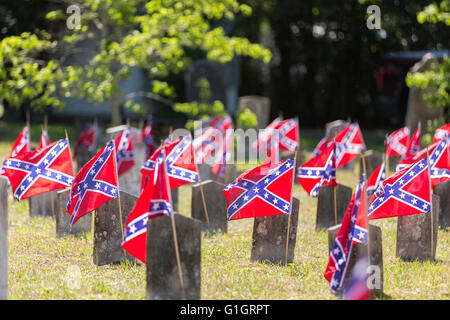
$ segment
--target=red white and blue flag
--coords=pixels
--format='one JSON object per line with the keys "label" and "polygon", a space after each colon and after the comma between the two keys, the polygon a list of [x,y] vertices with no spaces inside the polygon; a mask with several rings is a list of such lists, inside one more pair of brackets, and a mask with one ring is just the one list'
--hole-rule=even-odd
{"label": "red white and blue flag", "polygon": [[222,144],[224,134],[226,130],[231,129],[232,123],[232,119],[229,115],[212,118],[208,125],[202,134],[194,139],[193,142],[194,153],[197,161],[200,163],[204,162],[215,150],[219,150]]}
{"label": "red white and blue flag", "polygon": [[159,157],[155,163],[155,171],[153,177],[146,185],[144,189],[141,193],[134,207],[131,211],[127,219],[125,227],[124,237],[122,241],[122,247],[129,253],[144,263],[146,262],[147,226],[148,220],[162,215],[166,215],[172,218],[173,212],[171,202],[171,195],[168,174],[164,161],[164,149],[161,153],[162,157]]}
{"label": "red white and blue flag", "polygon": [[153,126],[152,117],[149,117],[145,126],[142,132],[142,140],[144,143],[146,147],[146,159],[147,159],[154,153],[156,148],[154,139]]}
{"label": "red white and blue flag", "polygon": [[18,200],[26,199],[36,195],[51,191],[68,187],[72,185],[73,177],[73,172],[69,145],[67,139],[61,139],[41,149],[19,154],[4,161],[3,168],[5,171],[4,175],[8,177],[13,190],[14,198]]}
{"label": "red white and blue flag", "polygon": [[278,116],[280,117],[275,118],[267,127],[260,131],[257,140],[255,140],[252,144],[253,149],[261,150],[265,153],[271,147],[268,147],[272,138],[276,131],[275,131],[283,121],[282,117]]}
{"label": "red white and blue flag", "polygon": [[225,134],[224,140],[222,144],[221,149],[219,154],[216,154],[215,161],[211,169],[211,172],[217,175],[222,178],[225,178],[226,165],[229,160],[230,160],[232,143],[233,135],[233,130],[229,129],[228,129]]}
{"label": "red white and blue flag", "polygon": [[439,141],[445,137],[448,136],[450,136],[450,123],[447,123],[446,125],[439,127],[441,128],[436,129],[433,139],[433,142],[435,142]]}
{"label": "red white and blue flag", "polygon": [[415,154],[410,156],[399,163],[396,168],[397,172],[403,169],[420,160],[427,158],[427,153],[429,156],[429,161],[431,178],[431,182],[433,187],[438,184],[446,180],[450,179],[450,156],[449,137],[446,138],[434,143],[431,146],[424,148]]}
{"label": "red white and blue flag", "polygon": [[78,148],[82,146],[87,147],[88,151],[93,152],[96,148],[96,139],[97,129],[95,124],[91,124],[86,130],[81,133],[76,142],[74,148],[74,157],[76,157],[76,155]]}
{"label": "red white and blue flag", "polygon": [[227,216],[228,220],[233,220],[247,218],[285,214],[290,214],[291,209],[295,162],[294,159],[288,159],[274,165],[270,164],[265,164],[249,170],[240,175],[234,182],[225,186],[223,193],[226,199],[227,207]]}
{"label": "red white and blue flag", "polygon": [[314,158],[318,156],[324,152],[327,148],[329,145],[328,137],[327,135],[321,139],[315,148],[312,153],[311,158]]}
{"label": "red white and blue flag", "polygon": [[311,159],[297,169],[297,177],[300,184],[309,195],[317,198],[319,187],[325,185],[337,186],[336,177],[336,168],[334,155],[335,153],[335,144],[333,139],[331,144],[318,156]]}
{"label": "red white and blue flag", "polygon": [[[9,158],[31,151],[30,137],[29,128],[28,126],[25,126],[22,130],[18,137],[16,139],[12,147],[11,152],[9,156]],[[0,169],[0,175],[4,175],[5,176],[3,167],[1,168]]]}
{"label": "red white and blue flag", "polygon": [[395,131],[388,136],[386,142],[386,158],[397,155],[401,156],[402,158],[406,156],[407,151],[408,143],[410,132],[409,128],[406,126],[402,128]]}
{"label": "red white and blue flag", "polygon": [[375,192],[377,188],[381,186],[386,177],[386,163],[384,160],[381,165],[375,169],[371,175],[368,179],[367,184],[367,192],[371,192],[371,193]]}
{"label": "red white and blue flag", "polygon": [[362,151],[366,149],[361,131],[357,123],[352,123],[347,127],[339,132],[335,137],[336,145],[336,151],[335,155],[336,159],[336,168],[339,168],[351,162],[355,158],[360,155]]}
{"label": "red white and blue flag", "polygon": [[194,158],[191,136],[184,136],[160,146],[144,164],[141,168],[142,178],[143,179],[142,188],[146,185],[145,181],[153,179],[154,171],[157,161],[161,161],[163,156],[162,153],[163,147],[166,154],[166,166],[169,178],[170,188],[174,189],[182,185],[199,181],[199,177],[197,167]]}
{"label": "red white and blue flag", "polygon": [[119,177],[128,171],[133,167],[135,162],[134,157],[132,137],[129,127],[125,128],[121,133],[115,140],[117,163],[118,173]]}
{"label": "red white and blue flag", "polygon": [[279,149],[280,151],[284,150],[293,151],[299,146],[299,126],[297,117],[296,118],[288,119],[283,121],[279,124],[277,128],[279,131]]}
{"label": "red white and blue flag", "polygon": [[330,287],[331,291],[336,292],[342,288],[345,278],[350,259],[352,247],[354,244],[367,242],[368,235],[367,230],[367,217],[365,189],[363,179],[360,179],[352,198],[347,208],[340,228],[330,253],[328,264],[324,273],[324,277],[330,282]]}
{"label": "red white and blue flag", "polygon": [[79,219],[83,216],[93,211],[109,200],[118,197],[118,183],[114,141],[110,141],[107,145],[100,150],[96,155],[83,166],[74,179],[66,208],[66,212],[71,214],[70,228]]}
{"label": "red white and blue flag", "polygon": [[385,180],[372,197],[371,204],[369,208],[369,219],[376,219],[424,213],[429,211],[431,206],[431,193],[430,186],[429,171],[427,163],[427,159],[422,159],[403,169],[395,173],[390,177]]}
{"label": "red white and blue flag", "polygon": [[421,139],[420,137],[421,133],[421,126],[420,121],[414,134],[409,142],[406,152],[405,157],[404,155],[405,158],[415,154],[420,151]]}
{"label": "red white and blue flag", "polygon": [[50,144],[51,142],[49,138],[47,130],[44,128],[42,131],[40,142],[40,144],[39,148],[42,148]]}

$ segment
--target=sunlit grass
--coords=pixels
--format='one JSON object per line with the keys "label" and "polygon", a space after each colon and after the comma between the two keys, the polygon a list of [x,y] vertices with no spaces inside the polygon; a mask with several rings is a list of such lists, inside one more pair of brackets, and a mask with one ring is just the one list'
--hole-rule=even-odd
{"label": "sunlit grass", "polygon": [[[55,221],[50,217],[29,217],[28,201],[15,202],[9,197],[9,299],[145,299],[145,266],[125,263],[98,267],[94,265],[92,257],[92,234],[56,238]],[[253,219],[246,219],[229,222],[228,233],[203,236],[202,245],[202,299],[337,299],[329,292],[328,284],[323,275],[328,259],[328,243],[326,231],[315,232],[316,199],[310,197],[295,183],[294,194],[300,201],[299,219],[294,261],[287,266],[250,262]],[[395,257],[397,218],[372,221],[382,229],[384,273],[384,291],[389,299],[449,299],[450,267],[450,237],[448,232],[439,231],[436,258],[437,262],[405,262]],[[191,186],[181,186],[179,194],[179,213],[191,216]],[[337,176],[340,183],[354,188],[358,178],[358,167],[353,171],[339,171]],[[10,142],[0,142],[0,159],[6,158],[10,150]],[[73,268],[82,274],[78,286],[70,283],[70,272]],[[321,137],[316,135],[303,144],[313,146]],[[238,168],[241,172],[250,167],[241,164]]]}

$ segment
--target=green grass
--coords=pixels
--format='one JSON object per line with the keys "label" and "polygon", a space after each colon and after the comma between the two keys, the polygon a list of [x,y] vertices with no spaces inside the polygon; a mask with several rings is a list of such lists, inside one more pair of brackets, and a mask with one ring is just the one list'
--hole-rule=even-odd
{"label": "green grass", "polygon": [[[55,221],[50,217],[29,217],[28,201],[17,202],[9,198],[9,299],[145,299],[145,266],[125,263],[98,267],[93,264],[92,253],[92,234],[56,238]],[[202,299],[337,299],[329,290],[328,283],[322,276],[328,261],[327,231],[315,232],[316,199],[310,197],[295,183],[293,195],[301,200],[294,262],[287,266],[250,262],[251,242],[253,218],[229,222],[228,233],[203,236],[202,245]],[[384,291],[387,299],[449,299],[450,267],[450,232],[439,230],[436,262],[405,262],[395,257],[396,227],[397,218],[390,218],[370,222],[382,228],[384,275]],[[190,217],[191,199],[191,186],[182,186],[179,193],[179,209],[184,214]],[[338,171],[338,181],[352,187],[356,186],[358,167],[353,171]],[[319,130],[315,135],[304,135],[301,144],[309,153],[320,138]],[[11,142],[0,142],[0,160],[9,154]],[[74,270],[81,275],[80,281],[73,284],[71,275]],[[379,135],[382,139],[383,135],[368,134],[376,142]],[[242,164],[240,171],[249,168]]]}

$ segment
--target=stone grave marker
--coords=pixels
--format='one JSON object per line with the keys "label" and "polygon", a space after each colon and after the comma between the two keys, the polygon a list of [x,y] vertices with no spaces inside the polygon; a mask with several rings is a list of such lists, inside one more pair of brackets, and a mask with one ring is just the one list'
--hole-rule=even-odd
{"label": "stone grave marker", "polygon": [[92,217],[90,213],[77,220],[70,231],[70,222],[71,216],[65,211],[69,196],[70,192],[70,188],[58,191],[56,195],[55,207],[56,229],[56,233],[57,237],[65,237],[71,234],[79,234],[83,232],[91,232],[92,226]]}
{"label": "stone grave marker", "polygon": [[[328,228],[332,226],[336,225],[335,221],[334,208],[334,189],[330,185],[326,185],[319,187],[318,199],[317,203],[316,224],[316,230],[324,228]],[[342,184],[338,184],[336,191],[337,222],[338,224],[342,222],[344,215],[352,196],[352,189]]]}
{"label": "stone grave marker", "polygon": [[[172,224],[171,218],[165,215],[154,219],[149,220],[147,228],[147,251],[146,274],[147,283],[146,292],[146,298],[152,300],[183,299],[179,276],[174,244]],[[198,300],[201,296],[201,222],[196,219],[191,218],[175,213],[174,215],[181,267],[186,299],[191,300]]]}
{"label": "stone grave marker", "polygon": [[204,210],[200,187],[200,183],[192,184],[191,217],[201,221],[202,227],[202,231],[207,232],[211,232],[220,231],[227,234],[227,227],[228,223],[227,218],[227,207],[225,198],[223,194],[224,184],[211,180],[201,182],[203,189],[210,225],[209,229]]}
{"label": "stone grave marker", "polygon": [[29,211],[31,217],[36,216],[47,216],[51,217],[54,216],[54,209],[56,198],[56,194],[58,190],[47,192],[33,196],[33,197],[29,198]]}
{"label": "stone grave marker", "polygon": [[421,261],[428,260],[435,260],[438,231],[439,209],[439,196],[433,195],[432,199],[433,213],[433,251],[431,247],[431,216],[430,212],[398,217],[397,224],[396,256],[397,256],[404,260],[410,261],[417,260]]}
{"label": "stone grave marker", "polygon": [[[128,171],[119,177],[119,190],[127,192],[132,195],[138,197],[140,192],[141,180],[141,176],[140,169],[146,161],[146,150],[144,142],[136,142],[136,140],[141,134],[141,130],[137,128],[130,126],[130,131],[132,136],[133,144],[134,159],[135,163],[133,167]],[[113,136],[117,137],[122,131],[126,129],[127,125],[121,125],[116,127],[108,128],[106,131],[108,139],[112,139]]]}
{"label": "stone grave marker", "polygon": [[0,300],[6,300],[8,297],[8,187],[9,189],[8,180],[5,178],[0,176]]}
{"label": "stone grave marker", "polygon": [[[286,259],[286,240],[289,216],[282,214],[282,215],[259,217],[254,219],[253,235],[252,242],[251,261],[255,261],[275,263],[280,263],[284,264]],[[289,231],[289,239],[287,263],[292,263],[294,259],[294,254],[296,239],[298,221],[299,201],[297,198],[293,197],[292,202],[292,207]]]}
{"label": "stone grave marker", "polygon": [[270,99],[267,97],[251,95],[252,96],[244,96],[239,98],[239,110],[243,110],[243,109],[247,108],[255,114],[257,118],[258,122],[256,129],[261,129],[265,128],[269,124],[270,110]]}
{"label": "stone grave marker", "polygon": [[78,173],[85,164],[96,155],[96,150],[89,151],[89,149],[85,146],[79,146],[78,148],[77,146],[76,157],[76,172]]}
{"label": "stone grave marker", "polygon": [[[444,110],[442,106],[428,107],[423,99],[424,95],[432,93],[435,89],[431,88],[424,88],[426,89],[411,87],[409,91],[408,103],[406,117],[406,124],[413,134],[417,127],[419,122],[421,122],[423,128],[426,125],[428,120],[433,120],[442,117]],[[432,53],[428,53],[423,56],[421,60],[411,67],[409,71],[413,74],[419,72],[425,72],[431,70],[433,65],[438,63],[437,59]]]}
{"label": "stone grave marker", "polygon": [[233,164],[226,164],[227,168],[225,173],[225,177],[223,177],[223,178],[218,175],[217,175],[212,172],[210,174],[210,178],[215,181],[222,183],[225,185],[230,183],[234,181],[238,176],[237,169],[235,165]]}
{"label": "stone grave marker", "polygon": [[[374,288],[373,292],[376,295],[383,295],[383,289],[384,276],[383,267],[382,235],[381,228],[375,225],[369,224],[369,230],[370,254],[371,258],[370,261],[372,266],[377,266],[379,271],[380,278],[378,283],[379,287],[376,286],[377,282],[372,282],[375,288]],[[359,259],[362,259],[363,257],[367,257],[367,243],[360,244],[354,244],[352,250],[348,267],[347,268],[347,275],[351,274],[353,268]],[[341,224],[328,228],[328,240],[329,252],[332,250],[334,243],[336,237],[341,226]],[[375,274],[369,272],[368,275],[371,276]]]}
{"label": "stone grave marker", "polygon": [[450,229],[450,180],[442,182],[434,187],[434,193],[439,196],[439,227],[445,229]]}
{"label": "stone grave marker", "polygon": [[[121,225],[117,197],[106,202],[95,211],[94,227],[93,256],[94,264],[101,266],[101,265],[118,263],[125,260],[123,248],[121,246],[123,229]],[[120,191],[120,199],[123,217],[122,218],[123,225],[124,227],[129,214],[138,198],[124,191]],[[133,262],[136,261],[134,257],[126,253],[126,259]]]}
{"label": "stone grave marker", "polygon": [[[382,157],[381,153],[371,150],[369,150],[365,152],[365,158],[366,174],[367,180],[373,172],[381,165],[382,161]],[[363,170],[362,157],[359,157],[360,167],[360,176],[362,176],[363,172]]]}
{"label": "stone grave marker", "polygon": [[198,163],[197,166],[199,172],[199,176],[202,182],[203,181],[204,181],[212,179],[212,175],[213,175],[211,171],[212,167],[208,164],[205,162],[201,163]]}
{"label": "stone grave marker", "polygon": [[328,123],[326,123],[325,127],[326,135],[330,138],[334,137],[335,135],[345,128],[348,123],[347,121],[341,120],[336,120]]}

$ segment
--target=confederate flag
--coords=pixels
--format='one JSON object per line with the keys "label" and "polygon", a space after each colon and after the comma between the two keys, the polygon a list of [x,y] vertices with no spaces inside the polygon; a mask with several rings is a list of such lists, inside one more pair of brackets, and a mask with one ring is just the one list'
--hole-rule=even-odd
{"label": "confederate flag", "polygon": [[234,182],[225,186],[223,193],[226,199],[228,220],[233,220],[247,218],[285,214],[290,214],[291,210],[293,184],[295,171],[294,170],[295,164],[294,159],[288,159],[277,164],[265,164],[249,170],[240,175]]}
{"label": "confederate flag", "polygon": [[15,157],[11,157],[4,161],[3,168],[5,171],[4,175],[8,177],[15,197],[18,200],[26,199],[36,195],[54,190],[61,189],[71,186],[73,179],[73,173],[69,145],[67,139],[62,139],[51,144],[44,148],[16,155]]}
{"label": "confederate flag", "polygon": [[402,128],[395,131],[388,136],[386,142],[386,159],[392,156],[397,155],[401,156],[402,158],[406,155],[408,143],[410,132],[409,128],[405,126]]}
{"label": "confederate flag", "polygon": [[421,124],[419,123],[417,128],[413,136],[409,142],[406,152],[405,157],[407,157],[415,154],[420,150],[421,138],[420,140],[421,128]]}
{"label": "confederate flag", "polygon": [[144,164],[141,168],[142,178],[142,189],[148,180],[153,178],[155,166],[158,160],[161,161],[162,157],[162,149],[165,148],[166,160],[166,166],[169,178],[170,188],[173,189],[185,184],[199,181],[198,172],[193,153],[192,140],[191,136],[184,136],[176,140],[168,142],[158,148]]}
{"label": "confederate flag", "polygon": [[279,131],[279,150],[282,151],[282,150],[295,151],[295,148],[299,146],[299,128],[298,119],[294,118],[292,119],[288,119],[281,122],[276,129],[280,130]]}
{"label": "confederate flag", "polygon": [[319,188],[321,186],[330,184],[334,187],[337,186],[336,179],[336,168],[334,155],[335,153],[335,144],[333,139],[331,144],[318,156],[311,159],[297,169],[297,177],[300,184],[303,188],[310,196],[317,197]]}
{"label": "confederate flag", "polygon": [[262,149],[265,153],[266,151],[271,139],[275,133],[277,131],[274,131],[280,124],[283,120],[282,117],[278,117],[272,121],[267,127],[259,132],[258,139],[256,140],[252,143],[252,147],[255,149]]}
{"label": "confederate flag", "polygon": [[328,140],[328,136],[327,135],[321,139],[313,151],[311,157],[312,158],[316,157],[323,153],[327,148],[327,147],[329,144]]}
{"label": "confederate flag", "polygon": [[348,206],[330,254],[328,264],[325,271],[324,276],[330,283],[330,287],[331,291],[335,292],[342,288],[345,278],[350,259],[353,244],[362,243],[367,242],[367,226],[366,201],[364,183],[363,179],[361,179],[358,184],[352,198]]}
{"label": "confederate flag", "polygon": [[446,136],[450,136],[450,123],[447,123],[447,124],[437,129],[436,130],[433,138],[433,142],[436,142],[442,139]]}
{"label": "confederate flag", "polygon": [[172,214],[171,195],[168,176],[164,162],[164,151],[161,152],[162,157],[159,157],[155,164],[155,172],[153,177],[149,181],[140,195],[134,207],[131,211],[127,219],[124,236],[122,243],[122,247],[129,253],[144,263],[146,262],[147,224],[148,220],[165,214],[171,218]]}
{"label": "confederate flag", "polygon": [[146,157],[147,159],[154,153],[155,149],[155,144],[153,130],[152,118],[150,116],[147,122],[147,123],[142,132],[142,140],[144,143],[146,147]]}
{"label": "confederate flag", "polygon": [[372,199],[368,215],[370,219],[388,218],[398,216],[403,216],[422,213],[430,211],[431,201],[431,193],[430,186],[429,171],[427,163],[427,159],[422,159],[407,167],[397,172],[383,182],[381,186],[376,191]]}
{"label": "confederate flag", "polygon": [[349,163],[361,153],[365,148],[363,137],[358,124],[357,123],[353,123],[338,133],[335,138],[336,142],[336,168],[339,168]]}
{"label": "confederate flag", "polygon": [[380,186],[381,186],[386,176],[386,162],[384,161],[378,168],[374,170],[370,177],[368,178],[367,185],[367,191],[373,193]]}
{"label": "confederate flag", "polygon": [[87,149],[91,152],[95,151],[96,145],[96,128],[95,124],[91,124],[86,130],[81,133],[75,144],[74,149],[74,157],[76,157],[76,153],[78,148],[81,146],[87,147]]}
{"label": "confederate flag", "polygon": [[42,132],[41,136],[39,149],[44,147],[50,144],[51,143],[49,138],[48,133],[46,129],[43,129]]}
{"label": "confederate flag", "polygon": [[132,140],[132,136],[129,127],[122,131],[120,135],[115,139],[116,154],[117,160],[118,175],[120,176],[128,171],[133,167],[135,162],[134,159],[133,145]]}
{"label": "confederate flag", "polygon": [[219,154],[216,154],[215,161],[211,169],[212,172],[222,178],[225,178],[225,171],[227,162],[228,162],[231,155],[231,150],[233,135],[233,130],[228,129],[230,130],[227,130],[225,135],[224,140],[222,143],[221,149]]}
{"label": "confederate flag", "polygon": [[222,116],[213,118],[209,123],[207,127],[201,135],[193,140],[194,153],[198,162],[204,162],[214,151],[219,149],[221,145],[220,143],[226,130],[231,129],[232,123],[232,118],[228,115]]}
{"label": "confederate flag", "polygon": [[75,178],[71,190],[66,208],[66,212],[72,215],[70,225],[72,226],[78,219],[100,207],[105,202],[118,196],[118,188],[117,173],[114,142],[110,141],[107,145],[100,150],[96,155],[83,166]]}
{"label": "confederate flag", "polygon": [[[23,154],[27,152],[31,151],[29,128],[28,126],[25,126],[19,135],[16,139],[12,147],[9,157],[14,157],[20,154]],[[5,177],[5,172],[3,168],[4,167],[0,168],[0,175],[4,175]]]}

